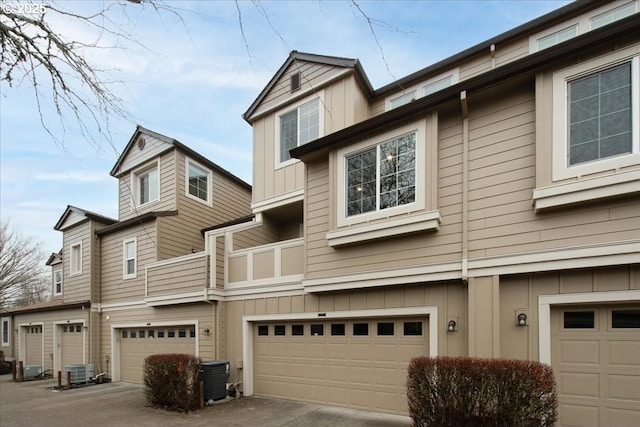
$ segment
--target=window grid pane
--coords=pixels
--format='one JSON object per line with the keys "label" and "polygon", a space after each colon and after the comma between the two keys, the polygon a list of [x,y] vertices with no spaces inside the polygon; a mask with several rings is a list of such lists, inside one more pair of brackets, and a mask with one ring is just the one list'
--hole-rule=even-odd
{"label": "window grid pane", "polygon": [[188,177],[189,194],[190,194],[202,200],[207,201],[208,199],[208,172],[192,163],[189,163],[189,179]]}
{"label": "window grid pane", "polygon": [[569,150],[568,158],[569,166],[632,152],[631,71],[631,63],[625,63],[607,70],[577,79],[569,83]]}
{"label": "window grid pane", "polygon": [[281,162],[291,159],[289,151],[297,146],[297,109],[285,115],[280,118],[280,158]]}

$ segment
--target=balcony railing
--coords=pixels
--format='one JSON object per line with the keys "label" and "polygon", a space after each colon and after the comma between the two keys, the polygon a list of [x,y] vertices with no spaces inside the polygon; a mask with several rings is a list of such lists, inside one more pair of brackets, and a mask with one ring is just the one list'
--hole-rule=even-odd
{"label": "balcony railing", "polygon": [[225,276],[225,288],[230,289],[246,287],[274,285],[290,283],[302,280],[304,269],[304,258],[303,248],[304,242],[303,238],[298,238],[250,248],[228,252],[227,257]]}
{"label": "balcony railing", "polygon": [[209,257],[206,252],[200,252],[162,261],[151,264],[146,267],[145,296],[148,299],[157,299],[164,296],[192,294],[198,293],[202,295],[205,289],[209,287]]}

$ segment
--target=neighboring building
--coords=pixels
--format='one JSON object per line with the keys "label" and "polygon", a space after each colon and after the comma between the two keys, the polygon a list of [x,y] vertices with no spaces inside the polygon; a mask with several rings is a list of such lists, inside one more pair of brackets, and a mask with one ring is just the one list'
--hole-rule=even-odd
{"label": "neighboring building", "polygon": [[[207,359],[227,359],[245,395],[273,396],[406,415],[406,363],[416,355],[505,357],[546,362],[554,368],[559,388],[561,425],[640,425],[640,165],[640,24],[639,1],[577,1],[374,91],[358,60],[293,52],[243,116],[253,128],[253,189],[176,141],[139,127],[110,174],[119,179],[119,219],[113,222],[91,218],[84,226],[65,214],[57,227],[64,227],[62,298],[49,304],[66,303],[74,247],[81,226],[98,239],[92,268],[100,273],[85,281],[100,292],[74,293],[73,305],[90,300],[91,314],[81,318],[82,306],[74,306],[68,319],[89,326],[92,347],[85,345],[86,356],[115,380],[141,382],[143,356],[161,352],[190,352]],[[17,312],[13,320],[23,328],[36,324],[45,311]]]}

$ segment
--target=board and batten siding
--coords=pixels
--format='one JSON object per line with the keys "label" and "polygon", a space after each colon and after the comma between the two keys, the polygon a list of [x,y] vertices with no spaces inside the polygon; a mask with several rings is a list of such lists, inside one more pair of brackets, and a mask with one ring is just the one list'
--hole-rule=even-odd
{"label": "board and batten siding", "polygon": [[[93,227],[91,221],[85,221],[69,228],[64,231],[63,238],[63,259],[68,261],[63,263],[63,289],[62,299],[66,303],[85,301],[91,299],[91,285],[93,277],[92,266],[94,243]],[[71,246],[81,242],[81,259],[81,274],[70,275],[71,259]]]}
{"label": "board and batten siding", "polygon": [[470,99],[469,144],[469,259],[596,244],[640,238],[640,207],[634,199],[616,199],[571,208],[536,214],[531,203],[532,194],[536,184],[535,125],[534,81],[517,81],[511,84],[487,91]]}
{"label": "board and batten siding", "polygon": [[[140,301],[144,298],[145,288],[145,266],[157,260],[157,230],[155,221],[151,221],[123,230],[108,234],[102,237],[101,277],[102,303],[105,304],[128,301]],[[123,241],[132,238],[137,238],[136,274],[136,278],[124,279],[124,252]]]}
{"label": "board and batten siding", "polygon": [[[140,206],[135,206],[133,200],[131,192],[135,186],[132,173],[129,170],[119,177],[119,220],[124,221],[151,211],[167,211],[176,209],[176,150],[171,150],[162,154],[159,159],[159,200]],[[136,165],[134,169],[148,165],[155,164],[158,158],[151,158],[142,163]],[[134,148],[131,152],[138,150]]]}
{"label": "board and batten siding", "polygon": [[[254,152],[253,175],[254,179],[253,192],[253,203],[261,202],[279,196],[304,189],[304,164],[298,161],[276,169],[276,159],[279,154],[276,150],[275,129],[278,114],[287,111],[287,106],[283,108],[262,117],[252,123],[253,128]],[[332,133],[366,119],[368,112],[367,101],[354,76],[350,75],[342,79],[333,82],[323,87],[315,86],[318,92],[323,92],[323,101],[321,106],[324,110],[323,136]],[[306,95],[311,96],[313,91]],[[284,81],[289,82],[288,78]]]}

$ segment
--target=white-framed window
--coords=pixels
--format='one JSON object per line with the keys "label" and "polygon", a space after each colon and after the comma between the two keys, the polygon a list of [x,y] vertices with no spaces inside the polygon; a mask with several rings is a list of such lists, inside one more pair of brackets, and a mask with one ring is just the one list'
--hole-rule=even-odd
{"label": "white-framed window", "polygon": [[350,146],[338,150],[337,179],[337,227],[367,222],[371,220],[424,209],[427,190],[426,185],[427,177],[431,177],[430,172],[425,172],[426,132],[426,120],[422,120],[385,133],[375,138]]}
{"label": "white-framed window", "polygon": [[452,85],[454,78],[453,74],[438,79],[423,86],[423,96],[427,96]]}
{"label": "white-framed window", "polygon": [[565,179],[611,170],[640,163],[640,53],[637,46],[621,50],[611,55],[595,59],[554,73],[553,78],[553,181]]}
{"label": "white-framed window", "polygon": [[157,161],[132,172],[132,184],[131,188],[133,193],[133,199],[136,206],[140,206],[159,200],[159,164]]}
{"label": "white-framed window", "polygon": [[53,271],[54,291],[54,295],[58,295],[62,293],[63,271],[60,269]]}
{"label": "white-framed window", "polygon": [[2,340],[1,345],[4,346],[9,346],[10,344],[11,331],[10,328],[10,319],[7,317],[5,317],[1,319],[1,328]]}
{"label": "white-framed window", "polygon": [[70,276],[78,275],[82,273],[82,241],[75,243],[70,246]]}
{"label": "white-framed window", "polygon": [[276,155],[276,167],[280,167],[295,161],[295,159],[291,159],[289,152],[292,149],[322,137],[323,109],[322,92],[310,98],[306,98],[293,106],[293,108],[277,116],[276,131],[276,140],[278,153]]}
{"label": "white-framed window", "polygon": [[135,278],[137,275],[137,238],[132,238],[123,241],[123,279]]}
{"label": "white-framed window", "polygon": [[571,19],[558,24],[530,36],[529,41],[529,52],[535,52],[565,41],[574,37],[624,18],[638,11],[639,0],[616,0]]}
{"label": "white-framed window", "polygon": [[186,160],[186,194],[190,197],[210,205],[211,204],[212,172],[202,165],[188,158]]}
{"label": "white-framed window", "polygon": [[396,97],[389,100],[388,108],[393,109],[406,104],[410,103],[416,99],[416,91],[412,90],[402,95]]}

